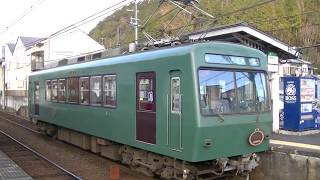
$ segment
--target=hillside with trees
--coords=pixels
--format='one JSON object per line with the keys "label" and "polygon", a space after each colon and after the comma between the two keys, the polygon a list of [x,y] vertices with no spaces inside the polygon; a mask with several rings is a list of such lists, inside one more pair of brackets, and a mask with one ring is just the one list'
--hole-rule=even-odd
{"label": "hillside with trees", "polygon": [[[174,37],[196,31],[223,25],[237,23],[243,21],[248,23],[252,26],[269,34],[287,43],[291,46],[300,47],[308,47],[316,44],[320,44],[320,0],[223,0],[199,0],[199,7],[215,17],[211,18],[196,11],[192,7],[187,7],[188,11],[192,12],[192,16],[168,2],[159,0],[142,0],[138,4],[140,24],[139,42],[147,41],[142,31],[146,32],[154,38],[158,39],[168,37]],[[133,9],[134,3],[131,4],[117,11],[100,22],[89,34],[93,38],[97,41],[103,43],[106,48],[126,45],[130,42],[134,42],[134,32],[133,27],[129,24],[130,18],[134,14],[127,9]],[[314,67],[320,67],[320,46],[312,48],[305,48],[302,50],[304,59],[314,62]],[[154,15],[145,25],[145,23],[152,13]]]}

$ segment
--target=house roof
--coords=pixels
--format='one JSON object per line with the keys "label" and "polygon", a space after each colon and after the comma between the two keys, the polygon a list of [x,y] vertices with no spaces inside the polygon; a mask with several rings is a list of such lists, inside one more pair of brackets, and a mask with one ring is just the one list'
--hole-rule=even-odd
{"label": "house roof", "polygon": [[30,48],[31,47],[38,42],[42,40],[43,40],[43,38],[35,37],[29,37],[19,36],[18,38],[22,39],[21,40],[21,41],[26,48]]}
{"label": "house roof", "polygon": [[13,43],[9,43],[5,44],[7,45],[11,53],[12,55],[13,53],[15,48],[15,44]]}
{"label": "house roof", "polygon": [[298,51],[289,45],[282,41],[262,31],[255,28],[244,22],[233,24],[223,26],[215,27],[207,30],[195,32],[187,35],[191,40],[214,40],[230,42],[239,43],[258,49],[266,53],[273,52],[277,53],[280,58],[287,59],[292,58],[296,58],[300,55]]}

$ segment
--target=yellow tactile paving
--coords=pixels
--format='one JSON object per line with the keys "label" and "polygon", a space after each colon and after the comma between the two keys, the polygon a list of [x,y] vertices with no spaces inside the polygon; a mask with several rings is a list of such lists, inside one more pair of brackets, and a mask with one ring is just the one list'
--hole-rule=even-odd
{"label": "yellow tactile paving", "polygon": [[316,145],[307,144],[301,143],[290,142],[277,140],[270,140],[271,145],[272,144],[283,145],[297,147],[311,149],[316,150],[320,150],[320,146]]}

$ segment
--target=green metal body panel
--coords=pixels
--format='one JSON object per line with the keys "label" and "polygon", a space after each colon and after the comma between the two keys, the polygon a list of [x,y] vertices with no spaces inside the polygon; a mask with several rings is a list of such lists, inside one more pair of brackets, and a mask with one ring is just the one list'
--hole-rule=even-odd
{"label": "green metal body panel", "polygon": [[[248,137],[257,127],[270,135],[272,126],[272,117],[270,111],[261,113],[259,122],[256,122],[257,114],[243,114],[225,115],[223,123],[217,116],[202,116],[200,112],[199,98],[198,71],[200,67],[246,69],[267,71],[267,58],[262,52],[239,45],[216,42],[210,42],[145,52],[115,57],[84,63],[64,66],[32,73],[29,78],[30,117],[35,117],[33,107],[33,85],[35,81],[40,81],[40,114],[36,119],[117,142],[190,162],[196,162],[263,151],[268,149],[268,139],[257,147],[249,146]],[[97,75],[117,74],[117,108],[98,107],[64,103],[46,102],[45,97],[45,81],[49,79]],[[157,100],[156,123],[156,144],[153,145],[136,141],[135,135],[136,119],[136,72],[156,72],[156,96]],[[167,98],[170,94],[170,71],[179,70],[181,78],[182,107],[181,120],[181,142],[177,138],[167,137],[174,133],[168,133],[168,123],[171,118],[169,104]],[[205,53],[223,54],[230,55],[256,57],[260,59],[261,67],[255,67],[212,64],[205,63]],[[210,148],[204,148],[204,139],[212,139],[214,145]],[[181,147],[176,143],[181,143]]]}

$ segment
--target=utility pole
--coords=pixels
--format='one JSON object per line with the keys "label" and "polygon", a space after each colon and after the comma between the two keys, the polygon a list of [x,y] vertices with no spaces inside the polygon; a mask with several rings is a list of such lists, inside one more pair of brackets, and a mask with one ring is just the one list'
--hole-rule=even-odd
{"label": "utility pole", "polygon": [[131,16],[130,23],[133,27],[134,25],[135,35],[135,43],[137,46],[138,42],[138,29],[139,25],[138,20],[139,22],[138,15],[138,4],[137,0],[135,0],[135,9],[133,10],[127,10],[129,11],[133,11],[135,12],[135,16],[134,18],[132,17]]}

